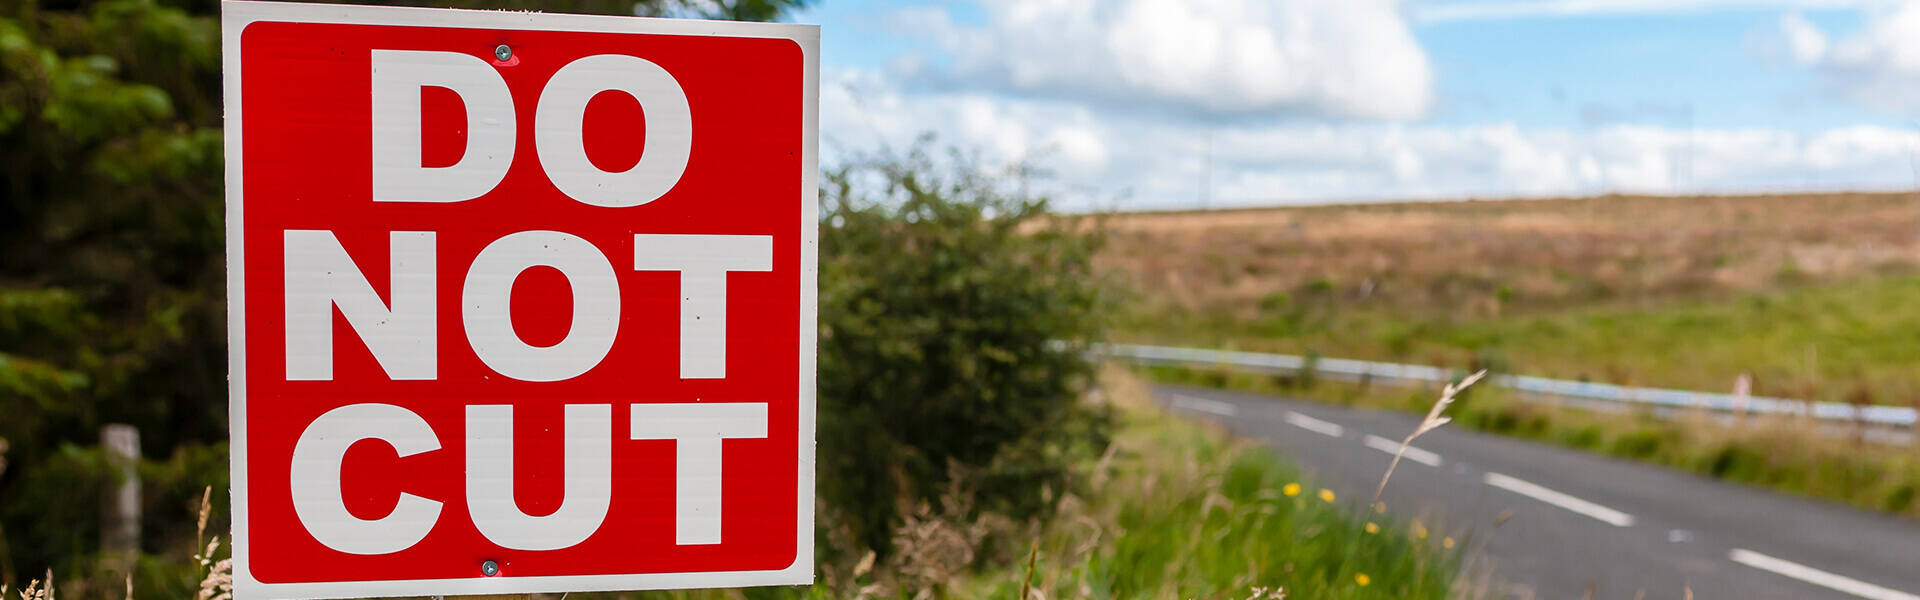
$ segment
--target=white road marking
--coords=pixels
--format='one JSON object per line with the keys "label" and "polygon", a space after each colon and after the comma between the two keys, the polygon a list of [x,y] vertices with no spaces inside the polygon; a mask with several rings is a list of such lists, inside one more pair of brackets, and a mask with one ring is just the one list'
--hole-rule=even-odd
{"label": "white road marking", "polygon": [[[1406,459],[1432,467],[1439,467],[1443,459],[1437,454],[1417,447],[1407,446],[1402,456]],[[1400,453],[1401,449],[1401,442],[1396,441],[1369,434],[1364,437],[1363,442],[1369,447],[1390,454]]]}
{"label": "white road marking", "polygon": [[1871,600],[1920,600],[1920,596],[1871,584],[1755,552],[1736,548],[1731,551],[1729,557],[1732,561],[1751,567],[1768,571],[1808,583]]}
{"label": "white road marking", "polygon": [[1495,472],[1486,472],[1484,476],[1484,482],[1489,485],[1507,490],[1581,514],[1618,527],[1627,527],[1632,525],[1635,519],[1630,515],[1525,481]]}
{"label": "white road marking", "polygon": [[1172,405],[1179,408],[1185,408],[1228,417],[1236,416],[1238,411],[1236,406],[1229,403],[1181,395],[1175,395],[1172,399]]}
{"label": "white road marking", "polygon": [[1337,424],[1317,419],[1296,412],[1288,411],[1284,418],[1288,423],[1300,428],[1336,438],[1344,436],[1344,428]]}

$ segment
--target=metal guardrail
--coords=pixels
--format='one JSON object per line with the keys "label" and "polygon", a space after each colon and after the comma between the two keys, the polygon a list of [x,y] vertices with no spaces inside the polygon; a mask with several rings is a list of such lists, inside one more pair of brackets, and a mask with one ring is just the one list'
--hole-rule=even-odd
{"label": "metal guardrail", "polygon": [[[1876,425],[1911,428],[1916,424],[1916,410],[1910,407],[1864,406],[1832,402],[1808,402],[1790,399],[1754,396],[1743,399],[1731,394],[1627,386],[1520,375],[1498,375],[1489,379],[1489,383],[1531,394],[1568,398],[1588,402],[1642,405],[1680,409],[1704,408],[1716,411],[1761,414],[1803,415],[1822,420],[1871,423]],[[1097,344],[1091,349],[1096,355],[1150,365],[1225,367],[1264,373],[1296,373],[1310,366],[1306,356],[1143,345]],[[1438,367],[1331,358],[1315,358],[1310,365],[1316,374],[1356,380],[1363,378],[1436,383],[1443,383],[1453,379],[1455,373]]]}

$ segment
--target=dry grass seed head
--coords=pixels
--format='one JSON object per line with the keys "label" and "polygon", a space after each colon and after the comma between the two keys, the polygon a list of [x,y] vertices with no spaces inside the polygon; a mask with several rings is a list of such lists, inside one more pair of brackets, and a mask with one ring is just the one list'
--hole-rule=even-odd
{"label": "dry grass seed head", "polygon": [[852,572],[852,578],[857,579],[871,571],[874,565],[877,555],[874,551],[869,550],[854,568]]}
{"label": "dry grass seed head", "polygon": [[1462,379],[1456,383],[1450,383],[1445,386],[1439,398],[1429,411],[1417,428],[1402,441],[1377,487],[1372,502],[1377,502],[1394,470],[1413,440],[1449,422],[1451,418],[1443,416],[1445,409],[1454,402],[1458,394],[1479,381],[1486,375],[1487,371],[1483,369]]}
{"label": "dry grass seed head", "polygon": [[211,486],[207,486],[203,491],[203,494],[198,512],[196,531],[196,547],[203,538],[210,515],[211,511]]}
{"label": "dry grass seed head", "polygon": [[232,559],[228,558],[213,564],[205,578],[201,582],[194,600],[232,600],[233,583],[232,574]]}
{"label": "dry grass seed head", "polygon": [[19,591],[20,600],[53,600],[54,596],[53,587],[53,576],[50,568],[43,579],[31,581]]}

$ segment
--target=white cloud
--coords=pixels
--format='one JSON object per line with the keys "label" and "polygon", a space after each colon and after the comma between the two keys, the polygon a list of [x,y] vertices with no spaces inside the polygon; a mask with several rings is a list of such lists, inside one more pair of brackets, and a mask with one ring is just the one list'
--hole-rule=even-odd
{"label": "white cloud", "polygon": [[1860,31],[1834,38],[1795,13],[1782,18],[1778,28],[1788,56],[1796,63],[1813,67],[1820,72],[1826,84],[1843,96],[1863,106],[1892,113],[1920,114],[1920,2],[1910,1],[1869,11]]}
{"label": "white cloud", "polygon": [[1137,111],[1100,111],[1068,100],[1015,98],[972,92],[914,91],[876,72],[830,69],[823,80],[822,117],[830,165],[848,149],[908,146],[921,132],[936,132],[941,142],[978,152],[994,164],[1031,159],[1054,173],[1051,188],[1069,209],[1194,207],[1205,196],[1213,206],[1407,199],[1443,199],[1601,194],[1612,192],[1689,193],[1913,187],[1920,132],[1862,125],[1801,133],[1771,128],[1705,129],[1619,124],[1590,128],[1525,128],[1503,123],[1452,126],[1356,121],[1241,123],[1211,128]]}
{"label": "white cloud", "polygon": [[1732,9],[1829,9],[1852,8],[1875,4],[1875,0],[1490,0],[1492,1],[1420,2],[1410,5],[1410,14],[1420,22],[1436,22],[1570,17],[1604,15],[1686,14]]}
{"label": "white cloud", "polygon": [[1786,57],[1795,63],[1808,64],[1821,60],[1827,52],[1828,40],[1824,32],[1796,12],[1782,16],[1780,27]]}
{"label": "white cloud", "polygon": [[904,11],[895,22],[903,29],[921,33],[943,45],[951,60],[909,62],[923,79],[987,87],[1025,95],[1167,109],[1178,113],[1216,115],[1294,115],[1400,119],[1422,116],[1431,104],[1433,75],[1425,53],[1413,37],[1394,0],[984,0],[985,24],[971,27],[954,23],[943,11]]}
{"label": "white cloud", "polygon": [[897,81],[879,73],[866,70],[826,68],[821,85],[821,125],[826,159],[830,164],[873,149],[902,149],[924,133],[935,133],[942,143],[985,154],[983,158],[1001,163],[1028,161],[1042,162],[1068,180],[1087,180],[1107,171],[1110,166],[1110,148],[1094,112],[1086,107],[1063,103],[1010,101],[998,96],[980,93],[909,94]]}

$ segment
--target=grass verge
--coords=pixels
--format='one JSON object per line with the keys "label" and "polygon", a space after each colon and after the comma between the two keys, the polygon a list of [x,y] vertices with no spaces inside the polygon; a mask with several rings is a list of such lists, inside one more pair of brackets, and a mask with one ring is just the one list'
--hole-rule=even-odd
{"label": "grass verge", "polygon": [[[1411,529],[1380,518],[1374,528],[1331,495],[1301,484],[1297,471],[1267,449],[1229,440],[1220,433],[1164,414],[1148,402],[1138,380],[1109,377],[1107,389],[1124,423],[1109,454],[1091,469],[1093,494],[1064,505],[1055,525],[1040,538],[1035,586],[1049,598],[1244,598],[1256,588],[1283,589],[1294,598],[1446,598],[1458,562],[1434,540],[1419,539]],[[1003,578],[977,595],[1012,597],[1020,588]],[[1349,499],[1362,506],[1366,499]]]}
{"label": "grass verge", "polygon": [[[1872,444],[1815,430],[1815,424],[1798,418],[1754,416],[1735,428],[1712,422],[1702,413],[1662,419],[1649,414],[1607,414],[1520,400],[1508,390],[1493,387],[1473,390],[1448,411],[1458,425],[1488,432],[1513,436],[1670,467],[1720,479],[1920,519],[1920,449]],[[1141,369],[1151,379],[1163,382],[1206,386],[1290,396],[1333,404],[1423,412],[1431,402],[1432,390],[1414,387],[1389,387],[1201,369],[1157,368]]]}
{"label": "grass verge", "polygon": [[[1081,491],[1060,496],[1058,511],[1049,522],[1018,527],[1009,535],[976,535],[983,529],[997,529],[989,515],[913,518],[896,538],[901,549],[893,558],[822,566],[820,582],[812,588],[661,593],[650,597],[682,598],[795,597],[836,598],[1027,598],[1244,599],[1248,598],[1343,599],[1449,599],[1460,564],[1459,551],[1442,548],[1448,540],[1424,537],[1418,525],[1375,514],[1370,522],[1356,510],[1364,498],[1336,498],[1301,480],[1297,471],[1267,449],[1228,439],[1223,433],[1164,414],[1147,399],[1144,382],[1116,368],[1103,375],[1102,399],[1114,407],[1121,424],[1107,453],[1077,467]],[[982,546],[962,551],[951,540],[979,539]]]}

